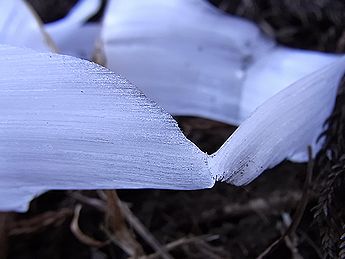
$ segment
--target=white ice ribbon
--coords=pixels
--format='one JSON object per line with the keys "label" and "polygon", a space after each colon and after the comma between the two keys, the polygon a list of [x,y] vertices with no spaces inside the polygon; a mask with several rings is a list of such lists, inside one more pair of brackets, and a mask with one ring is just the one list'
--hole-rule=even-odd
{"label": "white ice ribbon", "polygon": [[173,118],[124,79],[117,76],[112,72],[95,64],[72,57],[46,53],[42,54],[28,50],[2,46],[0,50],[0,168],[0,210],[24,210],[29,200],[36,194],[49,189],[143,188],[190,189],[207,188],[213,186],[215,180],[220,179],[239,185],[248,183],[269,167],[278,163],[286,157],[300,151],[315,141],[322,128],[322,124],[330,113],[335,98],[337,86],[345,69],[345,58],[310,75],[286,88],[268,100],[252,114],[214,155],[209,156],[201,151],[182,134]]}
{"label": "white ice ribbon", "polygon": [[93,53],[95,49],[95,45],[100,33],[101,27],[100,23],[86,23],[88,19],[95,15],[100,8],[101,4],[101,0],[79,0],[77,4],[72,8],[66,17],[51,23],[46,24],[44,27],[57,46],[59,53],[70,55],[86,59],[91,60]]}
{"label": "white ice ribbon", "polygon": [[194,115],[213,119],[237,125],[250,115],[257,107],[270,97],[282,89],[306,75],[338,59],[337,55],[291,49],[277,45],[273,40],[264,35],[256,25],[243,19],[226,14],[212,6],[205,0],[172,0],[168,1],[148,0],[111,0],[108,5],[102,30],[102,38],[108,67],[132,81],[148,96],[154,100],[172,114],[179,115]]}
{"label": "white ice ribbon", "polygon": [[48,36],[42,28],[42,23],[35,13],[28,4],[21,0],[0,0],[0,44],[7,44],[15,46],[31,48],[40,51],[50,51],[55,48],[54,45]]}
{"label": "white ice ribbon", "polygon": [[[0,46],[0,210],[25,210],[29,201],[44,190],[57,189],[140,188],[191,189],[210,188],[216,180],[223,180],[236,185],[248,184],[266,169],[275,165],[287,157],[303,160],[308,144],[318,151],[316,139],[323,129],[323,124],[333,108],[338,85],[345,69],[345,57],[283,48],[264,36],[254,24],[223,14],[205,2],[196,0],[150,1],[118,0],[109,5],[102,35],[109,64],[116,74],[95,64],[75,58],[48,53],[42,54],[30,50],[5,46]],[[237,130],[215,154],[208,156],[186,139],[171,116],[116,73],[126,75],[132,81],[146,94],[171,113],[203,116],[235,124],[242,122]],[[10,44],[30,47],[42,51],[49,51],[38,21],[28,17],[33,27],[25,27],[21,12],[17,13],[7,1],[9,14],[0,17],[0,41]],[[17,33],[21,24],[24,31],[23,37]],[[32,39],[27,34],[38,35]]]}
{"label": "white ice ribbon", "polygon": [[[53,54],[42,54],[27,50],[1,46],[0,51],[0,151],[0,189],[17,194],[30,190],[34,192],[50,189],[148,188],[191,189],[211,187],[214,181],[207,167],[207,156],[185,137],[172,117],[125,80],[106,69],[95,64],[72,57]],[[0,209],[10,209],[13,202],[5,195],[0,195]],[[20,206],[11,209],[20,210]]]}

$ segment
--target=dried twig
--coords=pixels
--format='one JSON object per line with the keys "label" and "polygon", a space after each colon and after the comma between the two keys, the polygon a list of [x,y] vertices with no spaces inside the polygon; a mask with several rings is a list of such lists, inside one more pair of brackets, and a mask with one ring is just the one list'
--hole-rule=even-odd
{"label": "dried twig", "polygon": [[100,65],[105,66],[106,66],[106,58],[104,52],[103,48],[102,50],[102,45],[103,45],[99,39],[95,44],[95,49],[92,56],[92,61]]}
{"label": "dried twig", "polygon": [[292,255],[291,258],[294,259],[303,259],[303,258],[299,252],[298,251],[296,243],[297,243],[295,238],[290,238],[289,236],[285,236],[284,239],[286,245],[290,250]]}
{"label": "dried twig", "polygon": [[56,226],[60,224],[73,215],[73,210],[68,208],[63,208],[57,211],[48,211],[28,219],[20,220],[13,222],[13,224],[10,224],[9,231],[9,235],[12,236],[24,234],[30,234],[41,230],[52,225]]}
{"label": "dried twig", "polygon": [[197,242],[191,243],[189,245],[185,245],[181,248],[185,251],[187,257],[192,257],[190,256],[195,255],[195,258],[203,258],[214,259],[218,259],[222,258],[223,259],[227,259],[229,258],[229,254],[224,252],[221,248],[214,247],[210,245],[202,239],[199,239],[195,241]]}
{"label": "dried twig", "polygon": [[[192,237],[188,238],[184,237],[169,243],[164,246],[164,248],[166,251],[170,251],[175,249],[180,246],[188,244],[199,241],[200,240],[212,241],[219,238],[218,235],[203,235],[205,236]],[[153,259],[160,258],[161,255],[157,252],[154,253],[145,257],[140,257],[140,259]]]}
{"label": "dried twig", "polygon": [[[285,245],[290,249],[291,253],[291,258],[294,259],[301,259],[303,258],[299,252],[297,246],[299,241],[297,236],[295,232],[289,236],[285,236],[284,239]],[[282,213],[283,223],[285,227],[283,231],[282,232],[292,224],[290,215],[287,213]]]}
{"label": "dried twig", "polygon": [[68,195],[74,199],[82,203],[90,206],[102,212],[105,212],[106,210],[106,204],[104,201],[97,198],[93,198],[83,195],[79,192],[72,192]]}
{"label": "dried twig", "polygon": [[168,253],[165,248],[160,245],[160,244],[144,225],[141,222],[131,211],[126,204],[122,203],[120,205],[123,212],[126,218],[126,219],[129,223],[136,231],[156,252],[159,255],[164,259],[172,259],[172,258]]}
{"label": "dried twig", "polygon": [[105,218],[107,228],[113,232],[107,231],[106,233],[112,241],[116,240],[115,243],[128,254],[131,256],[137,257],[144,254],[143,249],[139,243],[135,239],[125,223],[122,212],[119,198],[114,190],[106,190],[105,193],[107,197],[107,206]]}
{"label": "dried twig", "polygon": [[308,202],[309,198],[309,191],[311,183],[313,170],[313,166],[312,151],[310,145],[308,148],[309,163],[308,164],[307,173],[303,189],[303,195],[301,201],[298,206],[293,220],[291,224],[284,234],[279,238],[275,241],[258,256],[257,259],[261,259],[265,257],[267,255],[280,243],[287,237],[294,233],[295,233],[296,230],[301,220]]}
{"label": "dried twig", "polygon": [[75,211],[73,219],[70,225],[71,232],[72,232],[79,241],[89,246],[96,247],[101,247],[108,243],[96,240],[88,236],[81,231],[78,224],[80,213],[82,207],[79,203],[75,208]]}
{"label": "dried twig", "polygon": [[302,193],[298,191],[290,191],[282,195],[272,195],[266,198],[258,198],[252,199],[245,203],[246,204],[241,203],[237,203],[228,205],[224,207],[223,212],[227,215],[235,215],[233,216],[246,215],[251,213],[254,211],[258,211],[262,212],[278,210],[283,208],[286,209],[286,207],[292,207],[296,205],[298,201],[301,201]]}
{"label": "dried twig", "polygon": [[[133,228],[151,247],[159,255],[163,258],[172,258],[165,250],[165,249],[158,241],[141,222],[131,211],[128,206],[124,202],[120,202],[121,209],[124,216],[127,221]],[[94,207],[103,212],[106,210],[106,206],[105,202],[99,199],[92,198],[81,195],[78,191],[71,194],[74,199]]]}

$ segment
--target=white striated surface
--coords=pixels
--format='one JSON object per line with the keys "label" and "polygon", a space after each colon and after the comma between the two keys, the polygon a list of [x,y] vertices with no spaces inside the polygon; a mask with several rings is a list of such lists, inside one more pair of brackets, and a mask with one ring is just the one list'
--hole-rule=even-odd
{"label": "white striated surface", "polygon": [[173,118],[126,81],[108,70],[92,63],[71,57],[52,54],[39,54],[29,50],[0,46],[0,53],[0,179],[0,210],[24,210],[27,202],[33,195],[47,189],[82,189],[129,188],[195,189],[211,187],[214,183],[207,165],[207,156],[202,152],[182,134]]}
{"label": "white striated surface", "polygon": [[240,104],[242,92],[242,83],[246,75],[245,70],[251,60],[266,50],[272,48],[274,43],[261,34],[258,28],[250,22],[221,13],[204,1],[196,0],[178,0],[166,1],[150,0],[146,1],[134,0],[114,0],[109,3],[106,13],[102,31],[102,38],[108,67],[112,70],[123,75],[169,112],[178,115],[196,115],[235,124],[239,123]]}
{"label": "white striated surface", "polygon": [[307,75],[335,61],[340,59],[340,55],[320,53],[320,52],[295,49],[277,46],[264,56],[259,59],[248,68],[246,80],[244,81],[240,107],[241,107],[240,118],[240,122],[245,119],[259,106],[266,100],[286,87]]}
{"label": "white striated surface", "polygon": [[[51,54],[41,54],[25,49],[0,46],[0,210],[24,211],[31,198],[47,189],[153,188],[182,189],[195,189],[212,187],[215,177],[237,185],[247,184],[266,169],[275,165],[287,157],[303,161],[308,145],[313,145],[315,152],[318,148],[315,140],[322,130],[322,125],[332,109],[338,84],[345,69],[345,59],[336,56],[279,47],[263,36],[253,24],[237,18],[226,16],[202,1],[194,0],[154,1],[117,0],[110,7],[119,15],[106,18],[103,36],[109,63],[117,71],[127,76],[147,93],[174,114],[197,115],[236,124],[245,119],[256,107],[260,106],[238,129],[214,155],[207,156],[184,137],[172,117],[144,96],[125,80],[106,69],[91,63],[70,57]],[[8,27],[4,18],[0,16],[0,28],[11,35]],[[333,61],[338,61],[296,82],[299,78]],[[22,44],[32,48],[31,40],[17,39]],[[0,33],[0,39],[15,39]],[[75,17],[84,16],[79,13]]]}
{"label": "white striated surface", "polygon": [[183,136],[172,117],[148,99],[125,80],[106,69],[92,63],[75,58],[53,54],[40,54],[30,50],[1,46],[0,51],[0,123],[0,210],[11,210],[22,211],[27,208],[27,203],[36,195],[48,189],[151,188],[182,189],[197,189],[212,187],[216,178],[237,185],[244,185],[254,179],[266,169],[275,165],[287,157],[304,153],[308,145],[315,145],[315,141],[322,129],[323,122],[329,115],[333,106],[338,85],[345,68],[345,58],[310,75],[284,89],[268,100],[253,113],[215,154],[207,156]]}
{"label": "white striated surface", "polygon": [[138,86],[147,95],[172,114],[179,115],[195,115],[238,125],[246,118],[261,104],[275,93],[306,75],[338,59],[340,56],[315,52],[290,49],[277,46],[275,42],[262,34],[256,25],[243,19],[225,14],[212,6],[205,0],[172,0],[168,1],[148,0],[111,0],[107,9],[102,31],[102,36],[108,67],[112,70],[123,75]]}
{"label": "white striated surface", "polygon": [[274,166],[283,160],[287,157],[296,156],[300,157],[307,153],[307,146],[312,144],[314,152],[318,149],[316,140],[322,131],[324,122],[330,114],[334,105],[337,89],[345,70],[345,56],[342,59],[296,82],[283,90],[268,100],[253,113],[247,120],[243,122],[235,132],[218,151],[209,158],[209,165],[212,172],[217,178],[236,185],[243,185],[248,183],[257,177],[266,169]]}
{"label": "white striated surface", "polygon": [[50,52],[54,47],[48,36],[43,32],[41,22],[34,12],[24,1],[20,0],[0,0],[0,44],[7,44],[20,47],[26,47],[34,49],[39,51]]}

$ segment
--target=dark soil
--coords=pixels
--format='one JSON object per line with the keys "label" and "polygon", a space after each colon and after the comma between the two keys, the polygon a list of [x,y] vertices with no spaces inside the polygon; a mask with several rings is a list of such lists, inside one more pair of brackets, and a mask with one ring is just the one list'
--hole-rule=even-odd
{"label": "dark soil", "polygon": [[[255,258],[286,231],[288,224],[285,219],[292,218],[301,200],[307,168],[305,164],[296,164],[285,162],[269,170],[249,185],[241,188],[218,182],[213,189],[196,191],[134,190],[117,190],[120,200],[127,203],[133,213],[163,246],[176,241],[181,243],[169,252],[174,258]],[[8,258],[20,259],[27,258],[125,258],[129,256],[114,242],[107,242],[98,248],[81,241],[72,233],[70,227],[76,204],[81,202],[75,194],[81,194],[85,197],[95,198],[103,203],[101,193],[94,191],[79,191],[51,191],[32,201],[30,209],[26,214],[10,214],[8,252]],[[271,34],[280,42],[290,46],[334,52],[345,52],[345,3],[341,0],[286,1],[262,0],[212,1],[227,12],[244,16],[255,21],[267,32]],[[320,239],[317,225],[313,224],[313,215],[310,210],[316,204],[315,193],[311,193],[300,224],[289,240],[282,241],[266,258],[296,258],[295,249],[302,258],[321,258]],[[176,118],[187,136],[203,150],[212,153],[225,141],[235,128],[221,123],[199,118],[181,117]],[[79,220],[79,225],[83,233],[97,241],[106,241],[110,239],[104,231],[105,221],[104,212],[84,201]],[[76,1],[49,1],[29,0],[46,23],[62,17]],[[149,255],[155,252],[130,223],[128,227],[144,250],[145,254]]]}

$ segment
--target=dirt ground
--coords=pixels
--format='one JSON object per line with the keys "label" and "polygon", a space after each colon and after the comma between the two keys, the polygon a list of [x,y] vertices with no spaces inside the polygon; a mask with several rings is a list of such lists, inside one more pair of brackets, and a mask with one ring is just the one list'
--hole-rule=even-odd
{"label": "dirt ground", "polygon": [[[252,183],[241,188],[218,182],[213,189],[196,191],[138,190],[117,190],[118,199],[114,192],[88,191],[51,191],[32,201],[29,212],[22,214],[9,214],[9,223],[8,258],[18,259],[25,258],[100,258],[127,258],[130,253],[144,254],[151,258],[160,258],[158,251],[163,250],[164,258],[210,258],[255,258],[286,232],[291,221],[301,205],[302,197],[306,190],[304,184],[307,174],[307,165],[284,162],[265,173]],[[225,11],[252,19],[266,32],[283,44],[294,47],[332,52],[345,52],[345,2],[340,0],[314,0],[296,1],[292,4],[284,0],[231,0],[227,1],[213,0],[211,1]],[[307,206],[303,211],[301,220],[296,230],[278,244],[265,258],[322,258],[321,243],[317,225],[313,223],[313,214],[310,209],[316,204],[316,193],[310,192]],[[203,150],[212,153],[231,135],[235,128],[221,123],[199,118],[178,117],[177,120],[187,136]],[[76,1],[30,0],[44,21],[50,21],[62,17]],[[79,216],[78,204],[82,205]]]}

